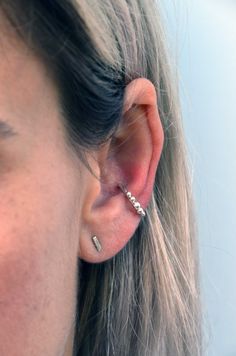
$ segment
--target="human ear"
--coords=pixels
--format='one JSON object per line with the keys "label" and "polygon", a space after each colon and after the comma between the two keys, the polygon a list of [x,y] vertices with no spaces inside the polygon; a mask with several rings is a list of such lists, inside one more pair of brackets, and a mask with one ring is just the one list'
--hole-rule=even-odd
{"label": "human ear", "polygon": [[[136,211],[120,188],[120,184],[127,188],[141,205],[145,209],[149,203],[153,189],[156,173],[164,142],[164,134],[158,110],[156,88],[147,78],[138,78],[129,83],[125,90],[122,120],[113,138],[95,153],[96,158],[91,161],[90,166],[99,176],[100,180],[90,174],[86,182],[85,192],[81,212],[81,227],[79,239],[79,257],[87,262],[98,263],[109,259],[119,252],[127,243],[134,233],[138,226],[142,217]],[[101,251],[97,251],[91,239],[93,235],[96,235],[101,245]]]}

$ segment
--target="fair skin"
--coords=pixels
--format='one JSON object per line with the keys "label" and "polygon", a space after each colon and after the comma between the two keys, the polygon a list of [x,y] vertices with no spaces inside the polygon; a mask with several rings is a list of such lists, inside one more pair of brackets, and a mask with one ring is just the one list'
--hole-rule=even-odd
{"label": "fair skin", "polygon": [[[88,158],[95,173],[103,179],[103,184],[93,176],[89,172],[76,158],[65,144],[64,130],[59,112],[57,91],[39,59],[33,56],[18,39],[10,39],[6,35],[1,37],[0,48],[0,119],[13,127],[15,135],[0,135],[0,355],[17,356],[72,356],[73,320],[76,304],[76,286],[77,264],[79,258],[91,263],[97,263],[110,259],[124,247],[132,236],[142,218],[136,213],[121,191],[117,187],[117,183],[126,183],[129,189],[145,208],[150,200],[155,176],[163,146],[164,136],[159,116],[155,89],[151,82],[144,78],[136,79],[126,87],[123,113],[125,118],[117,134],[116,140],[110,141],[99,150],[91,154]],[[90,239],[94,234],[98,236],[103,248],[101,252],[97,252]],[[137,108],[130,109],[135,103]],[[117,149],[122,142],[122,147]]]}

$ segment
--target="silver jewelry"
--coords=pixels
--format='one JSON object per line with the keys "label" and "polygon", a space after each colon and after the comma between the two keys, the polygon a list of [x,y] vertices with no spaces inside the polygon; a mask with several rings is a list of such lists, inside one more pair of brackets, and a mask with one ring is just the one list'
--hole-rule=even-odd
{"label": "silver jewelry", "polygon": [[100,252],[102,249],[101,243],[100,242],[97,237],[98,236],[93,235],[95,236],[91,236],[93,237],[91,238],[94,244],[94,245],[98,252]]}
{"label": "silver jewelry", "polygon": [[141,205],[131,193],[131,192],[127,190],[124,186],[120,184],[119,186],[124,193],[127,197],[130,202],[133,206],[138,214],[144,216],[146,215],[145,211],[141,206]]}

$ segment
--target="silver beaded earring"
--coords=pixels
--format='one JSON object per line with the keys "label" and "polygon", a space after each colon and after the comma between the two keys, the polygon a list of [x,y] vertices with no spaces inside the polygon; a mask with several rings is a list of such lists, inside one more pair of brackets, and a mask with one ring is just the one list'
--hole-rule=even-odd
{"label": "silver beaded earring", "polygon": [[144,216],[146,215],[145,211],[141,206],[141,205],[131,193],[131,192],[127,190],[124,186],[120,184],[119,186],[124,193],[127,197],[130,202],[133,206],[138,214],[142,216]]}
{"label": "silver beaded earring", "polygon": [[100,252],[102,248],[101,244],[97,237],[98,236],[93,235],[91,239],[92,239],[94,245],[98,252]]}
{"label": "silver beaded earring", "polygon": [[[119,186],[123,192],[127,197],[130,202],[135,209],[138,215],[144,216],[146,215],[145,211],[141,206],[141,205],[136,199],[124,186],[120,185]],[[99,252],[103,249],[102,248],[101,244],[98,238],[94,234],[91,239],[92,239],[94,245],[97,251]]]}

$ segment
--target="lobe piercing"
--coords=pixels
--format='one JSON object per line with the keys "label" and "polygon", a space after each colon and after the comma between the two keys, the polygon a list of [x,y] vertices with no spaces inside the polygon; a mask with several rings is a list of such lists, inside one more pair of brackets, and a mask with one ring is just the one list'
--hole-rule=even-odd
{"label": "lobe piercing", "polygon": [[92,240],[94,244],[94,245],[98,252],[100,252],[102,248],[101,245],[100,241],[98,240],[97,236],[93,235],[95,236],[92,236]]}

